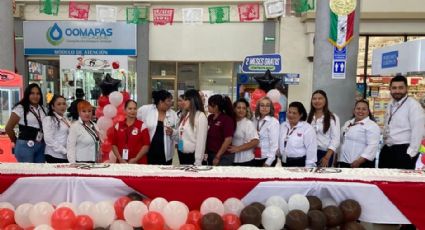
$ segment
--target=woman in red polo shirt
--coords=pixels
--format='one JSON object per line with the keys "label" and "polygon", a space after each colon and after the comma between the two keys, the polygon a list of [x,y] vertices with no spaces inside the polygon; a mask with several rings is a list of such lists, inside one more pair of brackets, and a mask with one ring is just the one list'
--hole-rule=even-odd
{"label": "woman in red polo shirt", "polygon": [[150,141],[149,133],[147,128],[144,123],[136,118],[137,112],[137,103],[133,100],[128,100],[125,104],[126,120],[118,123],[114,126],[113,133],[109,138],[111,140],[113,148],[113,152],[117,158],[118,163],[143,164],[147,164],[147,153],[149,149]]}
{"label": "woman in red polo shirt", "polygon": [[220,95],[212,95],[208,100],[208,109],[209,113],[211,113],[208,117],[208,125],[209,127],[207,135],[207,145],[206,147],[208,155],[208,165],[214,165],[229,166],[233,165],[234,159],[234,153],[232,154],[227,151],[228,147],[231,145],[233,136],[235,129],[235,118],[233,109],[231,101],[229,97]]}

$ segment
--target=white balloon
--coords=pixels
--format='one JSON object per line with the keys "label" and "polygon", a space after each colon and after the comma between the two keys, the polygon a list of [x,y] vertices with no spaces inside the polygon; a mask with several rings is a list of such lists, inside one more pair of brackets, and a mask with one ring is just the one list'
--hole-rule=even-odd
{"label": "white balloon", "polygon": [[285,199],[279,196],[272,196],[268,198],[265,205],[267,206],[265,207],[272,206],[276,206],[282,209],[285,214],[285,215],[289,213],[289,209],[288,204],[285,200]]}
{"label": "white balloon", "polygon": [[32,224],[29,218],[29,213],[33,206],[33,205],[29,203],[25,203],[18,206],[15,212],[14,217],[16,224],[20,226],[22,228],[27,228],[32,226]]}
{"label": "white balloon", "polygon": [[114,92],[112,92],[109,96],[109,98],[110,104],[115,105],[113,106],[117,107],[121,104],[123,100],[123,96],[120,92],[116,91]]}
{"label": "white balloon", "polygon": [[50,221],[52,213],[54,212],[54,209],[51,204],[50,204],[46,202],[39,202],[32,207],[29,213],[29,218],[33,226],[46,225],[50,225],[51,221]]}
{"label": "white balloon", "polygon": [[283,229],[283,228],[285,224],[285,214],[283,210],[280,207],[276,206],[269,206],[263,211],[262,216],[262,224],[266,230],[278,230]]}
{"label": "white balloon", "polygon": [[[121,220],[115,220],[111,225],[109,229],[112,230],[133,230],[133,227],[126,222],[127,221]],[[139,222],[141,222],[140,220]]]}
{"label": "white balloon", "polygon": [[15,211],[15,208],[11,203],[7,202],[0,202],[0,209],[5,208],[7,208],[13,211]]}
{"label": "white balloon", "polygon": [[233,214],[237,215],[239,218],[241,212],[245,206],[241,200],[231,197],[233,198],[229,198],[223,203],[224,207],[224,214],[230,213]]}
{"label": "white balloon", "polygon": [[60,203],[59,205],[57,205],[56,209],[57,209],[61,207],[66,207],[71,209],[74,213],[74,214],[78,213],[76,211],[78,210],[77,207],[73,204],[69,202],[64,202]]}
{"label": "white balloon", "polygon": [[222,202],[218,198],[214,197],[210,197],[203,201],[202,205],[201,203],[200,213],[203,215],[210,213],[216,213],[221,216],[224,214],[224,206]]}
{"label": "white balloon", "polygon": [[273,89],[267,92],[267,97],[269,97],[273,103],[279,102],[280,96],[281,96],[280,92],[276,89]]}
{"label": "white balloon", "polygon": [[91,208],[94,204],[94,203],[89,201],[85,201],[81,203],[80,204],[78,208],[78,214],[81,215],[88,215],[90,214],[90,210]]}
{"label": "white balloon", "polygon": [[143,202],[139,201],[131,201],[125,206],[123,214],[124,218],[127,222],[129,224],[132,226],[137,228],[142,226],[142,222],[141,221],[144,215],[148,212],[148,208],[147,207]]}
{"label": "white balloon", "polygon": [[109,104],[107,105],[103,108],[103,112],[104,116],[111,119],[115,117],[117,113],[117,108],[113,105]]}
{"label": "white balloon", "polygon": [[149,211],[155,211],[161,214],[164,208],[168,203],[169,202],[165,199],[161,197],[158,197],[151,201],[151,203],[149,205]]}
{"label": "white balloon", "polygon": [[108,201],[103,201],[97,203],[90,208],[90,212],[89,216],[91,217],[94,223],[95,227],[99,227],[106,228],[116,219],[114,206]]}
{"label": "white balloon", "polygon": [[259,228],[254,225],[250,224],[245,224],[241,226],[237,229],[240,230],[259,230]]}
{"label": "white balloon", "polygon": [[300,210],[307,214],[308,210],[309,210],[310,206],[308,199],[303,195],[299,194],[293,194],[289,199],[288,203],[289,211],[296,210]]}
{"label": "white balloon", "polygon": [[34,230],[54,230],[50,225],[42,224],[44,225],[40,225],[34,228]]}
{"label": "white balloon", "polygon": [[102,130],[107,131],[111,126],[112,128],[113,123],[112,119],[111,119],[107,117],[104,116],[100,117],[97,121],[97,125],[100,130]]}
{"label": "white balloon", "polygon": [[322,203],[322,208],[324,208],[328,206],[338,206],[337,202],[332,198],[331,197],[328,197],[321,199]]}
{"label": "white balloon", "polygon": [[183,203],[178,201],[171,201],[164,207],[163,212],[163,216],[167,225],[168,226],[172,229],[174,230],[178,230],[184,223],[185,225],[188,215],[188,210],[187,206]]}

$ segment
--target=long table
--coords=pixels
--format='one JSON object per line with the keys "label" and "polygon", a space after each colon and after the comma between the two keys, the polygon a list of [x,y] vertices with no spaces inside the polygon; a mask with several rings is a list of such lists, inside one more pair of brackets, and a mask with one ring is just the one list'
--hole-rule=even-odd
{"label": "long table", "polygon": [[279,195],[288,200],[290,196],[296,193],[307,195],[315,195],[321,198],[331,198],[337,202],[347,199],[356,199],[362,207],[362,214],[359,220],[376,223],[402,224],[413,223],[420,229],[425,229],[425,171],[396,170],[384,169],[340,169],[292,168],[215,167],[211,169],[205,168],[196,169],[189,167],[181,168],[140,165],[127,165],[113,164],[106,168],[78,169],[66,164],[25,164],[11,163],[9,164],[0,164],[0,202],[7,201],[17,205],[28,202],[32,203],[47,201],[55,204],[66,201],[77,204],[87,200],[95,202],[105,200],[113,200],[132,191],[137,191],[151,198],[163,197],[170,201],[177,200],[184,202],[192,209],[198,209],[203,200],[209,197],[216,197],[224,201],[228,198],[233,197],[239,198],[246,204],[256,201],[263,202],[272,195]]}

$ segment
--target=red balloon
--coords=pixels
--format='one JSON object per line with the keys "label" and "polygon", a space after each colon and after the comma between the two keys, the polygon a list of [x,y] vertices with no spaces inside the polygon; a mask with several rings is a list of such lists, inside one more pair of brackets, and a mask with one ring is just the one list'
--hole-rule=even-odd
{"label": "red balloon", "polygon": [[279,113],[281,109],[281,107],[280,103],[276,102],[274,103],[273,103],[275,114],[274,113],[275,117],[279,118],[277,117],[279,117]]}
{"label": "red balloon", "polygon": [[106,153],[110,154],[109,153],[112,149],[112,144],[107,140],[106,140],[102,143],[101,148],[102,153]]}
{"label": "red balloon", "polygon": [[76,217],[74,213],[70,208],[66,207],[60,207],[54,211],[51,217],[51,226],[55,229],[66,229],[73,228],[75,224]]}
{"label": "red balloon", "polygon": [[127,91],[123,91],[121,92],[123,96],[123,103],[121,104],[125,104],[130,98],[130,95]]}
{"label": "red balloon", "polygon": [[193,210],[189,212],[188,217],[186,223],[189,224],[193,224],[197,229],[201,229],[201,222],[202,216],[199,210]]}
{"label": "red balloon", "polygon": [[251,95],[251,99],[255,99],[257,100],[261,99],[261,98],[266,96],[265,90],[264,92],[262,89],[255,89],[253,93]]}
{"label": "red balloon", "polygon": [[8,225],[4,230],[22,230],[24,229],[20,227],[16,224],[10,224],[12,225]]}
{"label": "red balloon", "polygon": [[126,116],[122,114],[120,114],[116,115],[113,119],[114,124],[115,123],[123,121],[126,119]]}
{"label": "red balloon", "polygon": [[125,208],[128,203],[132,201],[129,197],[125,196],[124,196],[117,199],[114,204],[114,208],[116,213],[117,219],[125,220],[124,219],[124,215],[123,213]]}
{"label": "red balloon", "polygon": [[241,225],[240,219],[235,214],[231,214],[230,213],[226,214],[222,217],[224,222],[224,230],[237,230]]}
{"label": "red balloon", "polygon": [[112,127],[108,129],[106,133],[106,135],[107,139],[112,140],[114,137],[114,127]]}
{"label": "red balloon", "polygon": [[14,211],[10,209],[6,208],[2,208],[1,210],[0,208],[0,228],[4,228],[9,225],[14,224],[15,224],[14,215]]}
{"label": "red balloon", "polygon": [[164,219],[159,212],[150,211],[143,217],[142,221],[142,225],[144,230],[163,230],[164,228]]}
{"label": "red balloon", "polygon": [[93,221],[88,215],[80,215],[76,217],[75,224],[73,230],[90,230],[94,229],[93,226],[94,226]]}
{"label": "red balloon", "polygon": [[34,230],[36,228],[33,226],[31,227],[25,228],[25,230]]}
{"label": "red balloon", "polygon": [[121,66],[120,65],[118,61],[114,61],[113,63],[112,61],[112,65],[113,69],[117,69]]}
{"label": "red balloon", "polygon": [[104,115],[103,112],[103,107],[99,107],[101,106],[97,107],[96,111],[95,112],[95,116],[98,118],[102,117]]}
{"label": "red balloon", "polygon": [[103,96],[103,95],[99,97],[98,100],[98,105],[103,108],[105,106],[110,103],[109,100],[110,99],[106,96]]}
{"label": "red balloon", "polygon": [[179,229],[180,230],[198,230],[196,226],[192,224],[186,224],[182,225]]}
{"label": "red balloon", "polygon": [[421,160],[424,165],[425,163],[425,154],[421,154]]}

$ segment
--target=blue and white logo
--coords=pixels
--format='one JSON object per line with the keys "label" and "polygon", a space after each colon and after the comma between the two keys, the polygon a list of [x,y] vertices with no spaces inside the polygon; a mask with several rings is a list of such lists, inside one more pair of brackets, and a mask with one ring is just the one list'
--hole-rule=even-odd
{"label": "blue and white logo", "polygon": [[47,30],[46,35],[47,41],[54,46],[57,46],[63,42],[64,38],[63,39],[63,34],[62,30],[58,25],[57,23],[53,23],[55,24]]}
{"label": "blue and white logo", "polygon": [[397,67],[398,65],[398,58],[399,54],[398,51],[392,51],[390,52],[384,53],[382,54],[381,67],[382,69],[387,68]]}
{"label": "blue and white logo", "polygon": [[346,63],[345,61],[334,61],[333,69],[333,73],[342,74],[344,74],[345,73]]}

